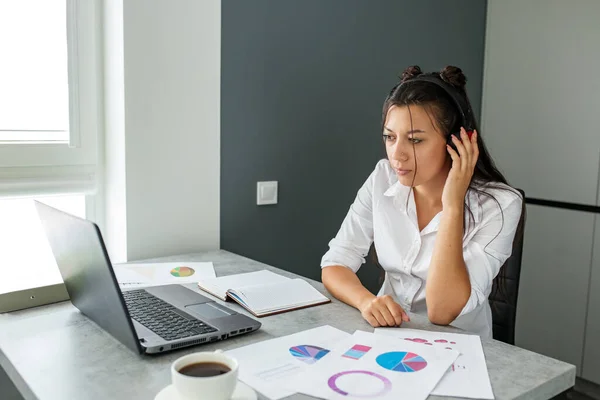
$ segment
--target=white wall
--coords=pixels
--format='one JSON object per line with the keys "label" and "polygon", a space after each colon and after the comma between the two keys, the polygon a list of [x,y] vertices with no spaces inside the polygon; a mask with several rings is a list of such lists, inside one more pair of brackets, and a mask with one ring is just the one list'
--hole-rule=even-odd
{"label": "white wall", "polygon": [[[482,118],[482,136],[489,146],[491,153],[512,184],[524,190],[527,197],[599,206],[599,171],[600,129],[597,121],[600,108],[600,23],[600,0],[488,0]],[[517,311],[515,341],[516,345],[577,365],[577,375],[600,384],[600,344],[597,340],[600,324],[600,257],[600,240],[594,245],[594,236],[599,234],[594,225],[600,215],[583,211],[529,204],[527,208],[527,215]]]}
{"label": "white wall", "polygon": [[104,19],[104,86],[105,158],[104,162],[105,194],[105,203],[104,238],[111,257],[115,261],[123,261],[127,259],[127,231],[125,157],[125,133],[124,94],[123,41],[123,5],[121,0],[104,0]]}
{"label": "white wall", "polygon": [[[170,0],[153,1],[151,7],[146,0],[129,0],[122,3],[122,79],[116,71],[106,83],[117,86],[123,80],[123,104],[119,104],[117,89],[107,95],[107,102],[116,99],[107,110],[107,118],[111,126],[107,128],[107,224],[110,235],[111,256],[119,261],[186,253],[219,248],[220,134],[220,1]],[[117,42],[116,28],[111,24],[119,21],[115,18],[105,26],[105,37],[111,38],[110,29],[115,29],[114,38]],[[124,113],[120,125],[118,108]],[[111,59],[117,64],[118,54]],[[110,66],[110,55],[105,63]]]}
{"label": "white wall", "polygon": [[595,205],[599,163],[600,131],[598,122],[600,83],[600,0],[488,0],[488,7],[482,112],[482,134],[492,154],[511,183],[524,189],[528,197]]}

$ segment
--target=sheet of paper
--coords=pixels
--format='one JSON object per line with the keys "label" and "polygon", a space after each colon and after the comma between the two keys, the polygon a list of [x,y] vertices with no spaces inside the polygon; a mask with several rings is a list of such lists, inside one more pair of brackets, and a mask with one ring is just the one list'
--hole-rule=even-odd
{"label": "sheet of paper", "polygon": [[213,278],[216,276],[212,262],[167,262],[163,263],[145,263],[115,264],[113,268],[121,289],[153,286],[167,284],[176,284],[197,283],[200,279]]}
{"label": "sheet of paper", "polygon": [[237,359],[240,364],[239,379],[272,400],[277,400],[295,394],[283,385],[288,382],[297,374],[306,369],[312,368],[323,360],[328,355],[329,351],[335,344],[352,335],[327,325],[294,334],[257,343],[228,351],[225,353]]}
{"label": "sheet of paper", "polygon": [[386,400],[408,399],[415,400],[425,400],[458,356],[458,351],[426,346],[415,343],[357,330],[352,336],[340,341],[327,357],[310,369],[304,371],[287,384],[290,389],[316,397],[332,400],[339,400],[351,398],[368,398]]}
{"label": "sheet of paper", "polygon": [[407,341],[437,348],[451,348],[457,350],[461,353],[448,372],[439,383],[432,393],[441,396],[464,397],[482,399],[494,399],[483,350],[479,336],[462,334],[446,333],[399,328],[377,328],[374,333],[395,337]]}

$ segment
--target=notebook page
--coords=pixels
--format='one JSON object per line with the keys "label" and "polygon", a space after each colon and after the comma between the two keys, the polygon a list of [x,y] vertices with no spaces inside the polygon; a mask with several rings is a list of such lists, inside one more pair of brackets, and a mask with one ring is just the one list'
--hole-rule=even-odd
{"label": "notebook page", "polygon": [[198,282],[198,287],[224,300],[226,299],[226,292],[230,289],[235,289],[247,286],[280,283],[288,281],[291,279],[267,270],[261,270],[252,272],[225,276],[214,278],[204,279]]}
{"label": "notebook page", "polygon": [[322,302],[327,302],[329,299],[314,288],[309,283],[302,279],[292,279],[285,282],[274,283],[268,284],[243,287],[239,289],[229,291],[235,295],[249,307],[255,314],[260,314],[294,308],[300,307]]}

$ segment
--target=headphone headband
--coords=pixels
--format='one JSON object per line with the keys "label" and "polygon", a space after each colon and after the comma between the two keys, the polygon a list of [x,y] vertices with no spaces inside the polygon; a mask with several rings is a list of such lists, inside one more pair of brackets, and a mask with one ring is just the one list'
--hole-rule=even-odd
{"label": "headphone headband", "polygon": [[408,80],[401,84],[402,87],[413,82],[427,82],[435,84],[446,92],[452,100],[458,109],[462,120],[462,126],[468,131],[475,129],[473,122],[472,111],[470,106],[464,98],[460,94],[456,88],[439,78],[429,75],[419,75]]}

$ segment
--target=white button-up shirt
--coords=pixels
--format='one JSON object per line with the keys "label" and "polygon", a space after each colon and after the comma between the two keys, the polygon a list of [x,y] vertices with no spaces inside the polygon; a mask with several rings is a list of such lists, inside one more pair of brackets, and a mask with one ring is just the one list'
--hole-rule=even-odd
{"label": "white button-up shirt", "polygon": [[[386,272],[384,281],[378,296],[389,294],[407,311],[427,315],[427,308],[425,298],[427,277],[441,215],[437,214],[423,230],[419,231],[413,192],[410,187],[400,184],[394,171],[387,160],[381,160],[359,191],[335,238],[329,242],[329,251],[322,257],[321,268],[336,265],[344,266],[356,272],[364,262],[373,241],[379,262]],[[488,300],[493,280],[512,251],[512,244],[522,209],[522,197],[513,191],[491,188],[481,189],[494,196],[498,203],[488,196],[469,189],[466,198],[473,217],[465,210],[465,232],[463,238],[463,255],[470,279],[471,294],[460,315],[453,321],[453,325],[485,337],[492,337],[492,322],[490,306]]]}

